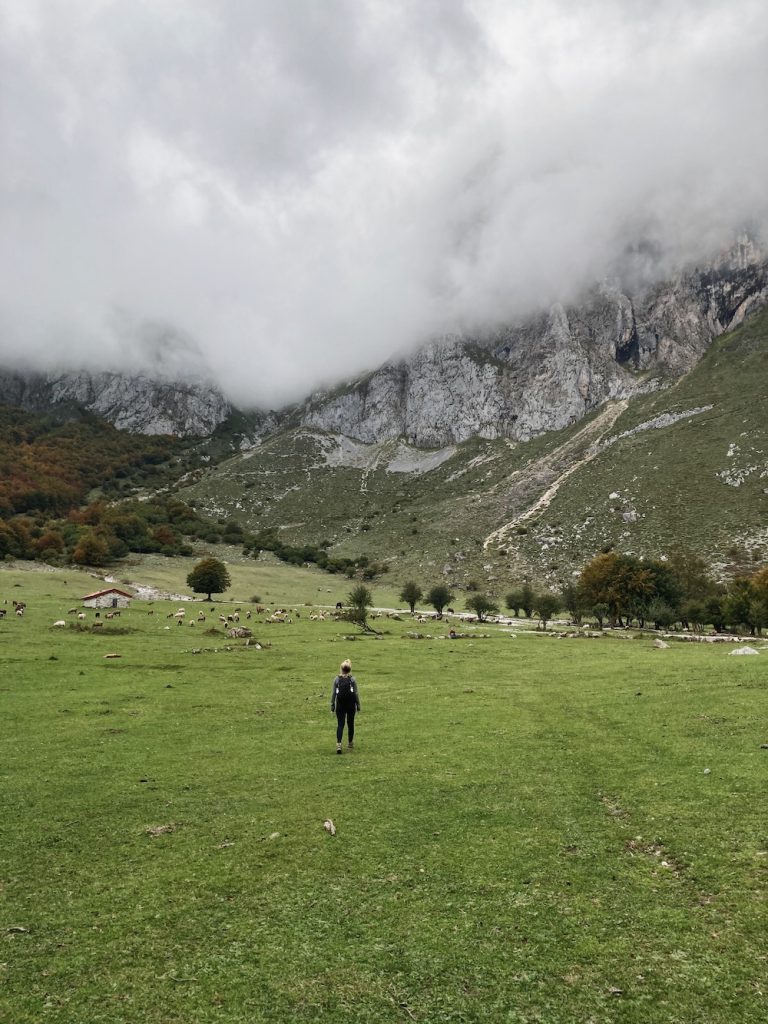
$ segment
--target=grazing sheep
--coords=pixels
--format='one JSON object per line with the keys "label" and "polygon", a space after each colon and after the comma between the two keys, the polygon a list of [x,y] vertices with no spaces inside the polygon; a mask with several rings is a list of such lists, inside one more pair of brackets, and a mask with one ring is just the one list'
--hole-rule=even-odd
{"label": "grazing sheep", "polygon": [[149,615],[154,615],[154,611],[155,610],[151,609],[147,611],[148,616]]}
{"label": "grazing sheep", "polygon": [[86,613],[82,612],[78,613],[77,618],[79,620],[85,620],[86,618]]}
{"label": "grazing sheep", "polygon": [[54,628],[55,627],[60,628],[66,627],[66,621],[64,620],[58,620],[53,623]]}
{"label": "grazing sheep", "polygon": [[99,630],[103,628],[103,623],[101,622],[94,622],[92,625],[92,631]]}
{"label": "grazing sheep", "polygon": [[77,606],[76,608],[71,608],[69,609],[67,614],[77,614],[78,610]]}

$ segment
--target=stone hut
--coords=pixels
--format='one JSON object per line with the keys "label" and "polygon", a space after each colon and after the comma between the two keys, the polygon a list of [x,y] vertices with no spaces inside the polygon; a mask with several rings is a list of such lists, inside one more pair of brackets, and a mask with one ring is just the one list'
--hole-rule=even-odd
{"label": "stone hut", "polygon": [[96,608],[127,608],[134,596],[117,588],[110,588],[87,595],[82,599],[82,603],[85,607]]}

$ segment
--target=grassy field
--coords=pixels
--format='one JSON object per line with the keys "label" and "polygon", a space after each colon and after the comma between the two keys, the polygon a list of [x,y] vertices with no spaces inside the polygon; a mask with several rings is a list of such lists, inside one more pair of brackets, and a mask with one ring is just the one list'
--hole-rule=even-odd
{"label": "grassy field", "polygon": [[[224,561],[232,580],[229,591],[220,598],[228,603],[249,602],[254,595],[267,604],[334,606],[338,600],[344,601],[352,588],[359,583],[359,578],[351,581],[342,575],[336,575],[311,567],[288,567],[266,551],[256,560],[242,555],[241,548],[224,545],[207,546],[197,545],[199,549],[195,556],[167,558],[161,555],[134,555],[114,573],[115,578],[127,584],[144,584],[161,591],[190,595],[190,590],[186,583],[187,575],[201,557],[210,555]],[[378,581],[366,582],[378,607],[395,607],[400,605],[398,593],[402,586],[383,577]]]}
{"label": "grassy field", "polygon": [[[760,1024],[766,1019],[768,834],[766,815],[768,649],[758,657],[729,658],[726,646],[682,644],[655,651],[649,638],[559,639],[483,626],[452,642],[439,624],[418,627],[432,638],[409,639],[412,623],[381,620],[383,636],[348,639],[349,625],[300,617],[290,625],[251,624],[263,650],[211,633],[166,619],[176,603],[136,604],[97,633],[52,627],[85,588],[79,574],[15,569],[0,572],[0,601],[26,600],[28,612],[0,622],[3,841],[0,847],[0,1019],[19,1024],[192,1024],[274,1021],[461,1022]],[[362,693],[356,752],[337,757],[329,700],[331,680],[344,656],[351,656]],[[286,604],[296,578],[282,568]],[[322,829],[327,817],[336,823],[335,838]]]}

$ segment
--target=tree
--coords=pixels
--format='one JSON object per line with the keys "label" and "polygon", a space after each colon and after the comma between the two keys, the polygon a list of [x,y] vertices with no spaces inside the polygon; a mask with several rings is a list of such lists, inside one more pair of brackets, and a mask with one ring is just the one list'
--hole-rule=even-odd
{"label": "tree", "polygon": [[563,584],[561,592],[561,604],[569,613],[575,625],[580,625],[585,606],[584,597],[579,587],[570,581]]}
{"label": "tree", "polygon": [[368,611],[371,606],[373,601],[372,594],[369,588],[363,584],[358,584],[349,594],[347,600],[348,607],[344,614],[346,619],[360,626],[363,630],[372,631],[367,621]]}
{"label": "tree", "polygon": [[484,616],[498,612],[498,606],[488,595],[481,593],[475,593],[465,601],[467,609],[474,611],[477,616],[479,622],[484,621]]}
{"label": "tree", "polygon": [[527,618],[531,618],[534,610],[534,604],[535,598],[532,586],[526,582],[521,589],[520,594],[520,604]]}
{"label": "tree", "polygon": [[608,605],[602,602],[598,602],[593,605],[591,610],[598,623],[598,628],[602,631],[604,620],[608,617],[610,610]]}
{"label": "tree", "polygon": [[431,589],[427,596],[427,600],[435,609],[440,619],[442,615],[443,610],[453,598],[451,591],[443,584],[438,584]]}
{"label": "tree", "polygon": [[654,624],[654,628],[658,630],[668,628],[676,621],[677,617],[675,610],[660,598],[656,598],[648,604],[647,612],[647,616]]}
{"label": "tree", "polygon": [[109,552],[106,543],[93,532],[89,530],[83,534],[72,555],[73,561],[82,565],[103,566],[107,560]]}
{"label": "tree", "polygon": [[421,600],[423,592],[420,586],[413,581],[409,581],[404,585],[400,595],[400,599],[408,604],[411,614],[415,614],[415,607],[417,602]]}
{"label": "tree", "polygon": [[692,628],[696,631],[700,632],[708,620],[707,615],[707,606],[706,602],[696,599],[689,599],[682,603],[680,615],[683,626],[686,630]]}
{"label": "tree", "polygon": [[546,630],[547,621],[551,619],[560,606],[560,600],[556,595],[545,591],[539,595],[535,600],[534,607],[541,621],[541,628]]}
{"label": "tree", "polygon": [[198,563],[187,576],[187,583],[194,593],[207,594],[206,600],[211,602],[213,593],[221,594],[231,585],[231,579],[224,563],[217,559],[209,557]]}
{"label": "tree", "polygon": [[746,578],[742,577],[736,579],[732,582],[727,596],[723,604],[723,610],[726,620],[731,627],[737,628],[747,626],[754,635],[754,628],[751,616],[751,607],[755,597],[750,581]]}
{"label": "tree", "polygon": [[515,617],[519,617],[519,612],[522,606],[523,599],[521,590],[518,589],[510,592],[506,595],[505,602],[507,609],[513,612]]}

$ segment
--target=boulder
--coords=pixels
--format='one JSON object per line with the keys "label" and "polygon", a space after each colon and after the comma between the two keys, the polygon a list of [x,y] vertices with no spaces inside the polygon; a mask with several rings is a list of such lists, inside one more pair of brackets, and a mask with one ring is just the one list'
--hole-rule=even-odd
{"label": "boulder", "polygon": [[745,646],[743,647],[737,648],[729,652],[729,656],[736,655],[757,655],[759,652],[755,649],[749,646]]}

